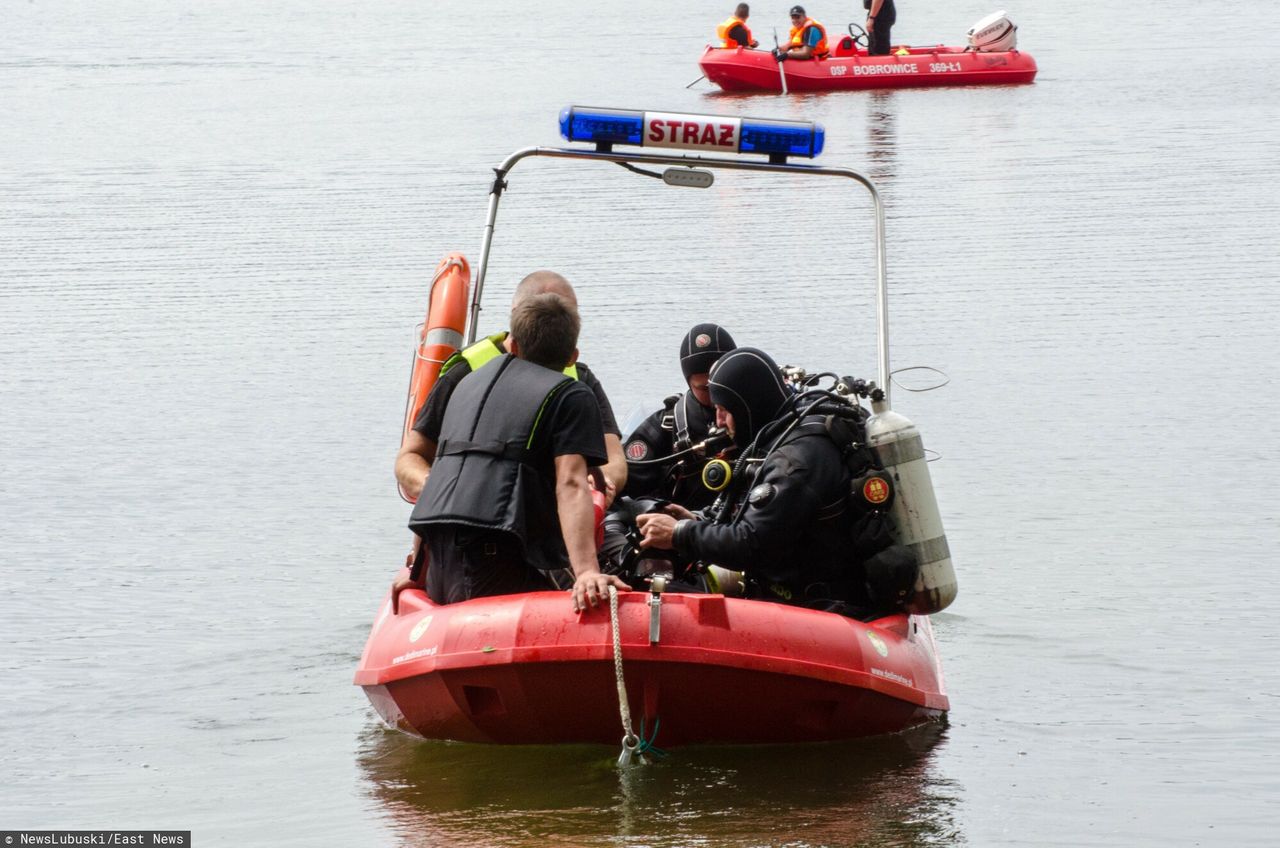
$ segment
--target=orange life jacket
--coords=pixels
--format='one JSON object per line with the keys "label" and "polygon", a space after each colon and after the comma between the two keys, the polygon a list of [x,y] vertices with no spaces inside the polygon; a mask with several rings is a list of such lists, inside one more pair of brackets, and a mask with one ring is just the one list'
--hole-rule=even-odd
{"label": "orange life jacket", "polygon": [[[735,16],[732,16],[717,27],[717,35],[721,43],[721,47],[727,48],[744,47],[750,47],[751,43],[754,39],[750,30],[747,26],[745,21]],[[735,39],[730,38],[729,33],[739,24],[746,31],[747,43],[743,44],[739,44]]]}
{"label": "orange life jacket", "polygon": [[826,58],[829,52],[826,33],[823,26],[811,18],[807,18],[800,27],[791,27],[791,47],[800,47],[805,46],[806,42],[805,36],[810,28],[816,28],[820,34],[820,39],[818,43],[813,49],[813,55],[817,58]]}

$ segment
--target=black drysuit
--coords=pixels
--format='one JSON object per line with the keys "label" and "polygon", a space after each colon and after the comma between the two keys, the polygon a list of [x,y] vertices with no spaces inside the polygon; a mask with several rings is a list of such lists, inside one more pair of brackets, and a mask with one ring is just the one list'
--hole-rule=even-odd
{"label": "black drysuit", "polygon": [[704,440],[715,423],[715,409],[699,403],[691,391],[668,399],[668,403],[645,419],[625,441],[624,452],[628,460],[628,480],[622,494],[635,498],[653,498],[673,501],[691,510],[697,510],[710,505],[716,495],[701,482],[702,469],[709,460],[690,455],[664,462],[653,462]]}
{"label": "black drysuit", "polygon": [[828,434],[821,417],[811,416],[802,421],[766,459],[758,474],[734,490],[735,509],[726,522],[683,520],[676,525],[674,547],[681,556],[744,572],[755,596],[801,604],[831,599],[861,604],[866,600],[866,590],[849,548],[846,509],[850,478],[837,447]]}

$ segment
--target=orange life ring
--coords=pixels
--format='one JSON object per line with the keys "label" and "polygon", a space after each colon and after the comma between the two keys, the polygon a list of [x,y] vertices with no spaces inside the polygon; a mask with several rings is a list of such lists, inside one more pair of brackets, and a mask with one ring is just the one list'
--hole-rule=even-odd
{"label": "orange life ring", "polygon": [[[402,445],[420,412],[438,376],[441,366],[451,355],[462,347],[467,314],[470,283],[470,267],[462,253],[449,253],[438,265],[432,280],[429,296],[429,305],[425,321],[420,328],[418,342],[415,349],[402,432]],[[407,496],[401,488],[400,496],[411,503],[417,500]]]}

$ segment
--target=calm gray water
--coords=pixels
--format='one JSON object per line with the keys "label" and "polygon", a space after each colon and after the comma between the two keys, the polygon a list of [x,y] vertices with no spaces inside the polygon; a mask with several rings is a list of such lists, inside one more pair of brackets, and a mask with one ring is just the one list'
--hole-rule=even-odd
{"label": "calm gray water", "polygon": [[[497,2],[123,2],[81,5],[3,0],[0,90],[0,828],[191,828],[200,845],[1274,845],[1280,802],[1276,471],[1280,192],[1280,12],[1275,3],[1244,0],[1224,20],[1201,4],[1025,1],[1009,8],[1042,72],[1032,87],[726,98],[694,85],[696,53],[731,4],[549,2],[523,10]],[[820,120],[829,131],[825,163],[859,167],[879,182],[887,204],[894,364],[938,366],[952,378],[944,390],[895,398],[943,458],[932,466],[962,589],[957,604],[934,618],[953,705],[949,726],[902,737],[818,748],[682,750],[659,767],[618,775],[609,748],[513,748],[423,743],[383,730],[350,678],[378,601],[407,541],[391,474],[412,341],[434,265],[448,249],[478,255],[490,168],[516,147],[555,143],[558,108],[577,103]],[[486,328],[497,328],[514,280],[533,267],[556,267],[578,284],[586,325],[582,347],[620,412],[680,387],[674,348],[689,323],[713,318],[784,361],[873,375],[869,206],[848,187],[725,176],[710,193],[670,189],[613,168],[535,161],[514,172],[493,249]],[[897,38],[953,44],[994,5],[901,2]],[[786,8],[758,6],[752,22],[765,42]],[[856,3],[809,9],[838,30]]]}

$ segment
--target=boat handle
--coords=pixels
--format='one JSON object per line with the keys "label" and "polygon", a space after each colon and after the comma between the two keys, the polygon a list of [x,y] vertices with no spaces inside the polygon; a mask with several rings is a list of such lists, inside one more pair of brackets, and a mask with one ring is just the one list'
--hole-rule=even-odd
{"label": "boat handle", "polygon": [[660,617],[662,601],[661,594],[665,588],[665,578],[661,576],[655,576],[650,583],[650,594],[648,601],[650,611],[649,628],[649,644],[658,644],[660,637]]}

